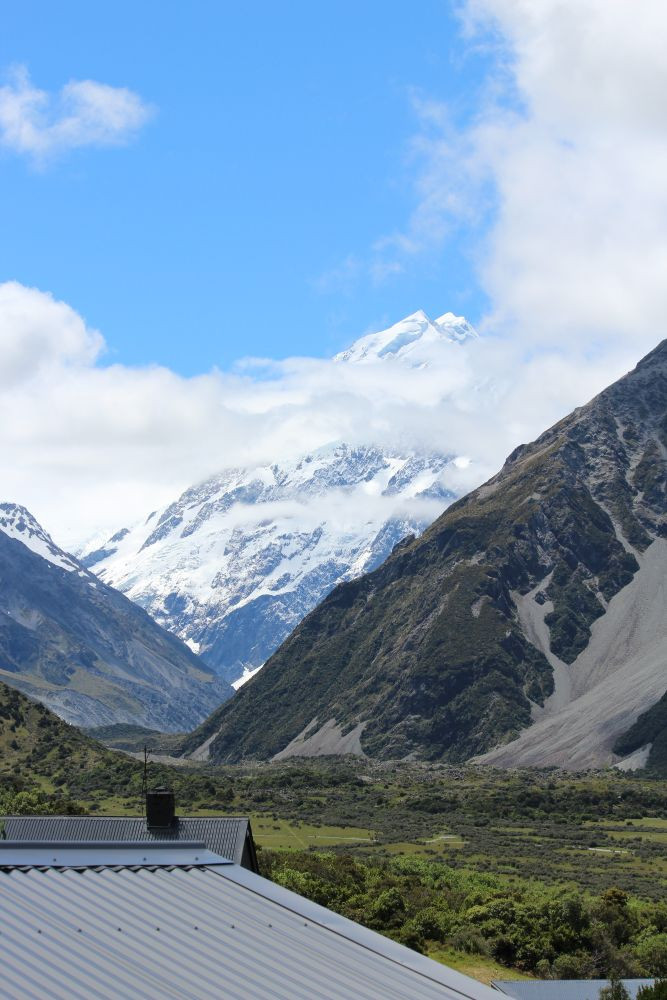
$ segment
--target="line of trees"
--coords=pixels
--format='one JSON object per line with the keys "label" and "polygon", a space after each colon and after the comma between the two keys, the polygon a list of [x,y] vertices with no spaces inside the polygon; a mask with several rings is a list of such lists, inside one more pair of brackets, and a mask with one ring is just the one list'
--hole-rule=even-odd
{"label": "line of trees", "polygon": [[262,872],[275,881],[315,901],[424,953],[442,947],[488,956],[506,966],[552,979],[667,976],[667,902],[654,903],[633,898],[619,888],[610,888],[597,895],[586,895],[572,890],[452,868],[441,863],[401,857],[385,862],[327,853],[277,853],[260,851]]}

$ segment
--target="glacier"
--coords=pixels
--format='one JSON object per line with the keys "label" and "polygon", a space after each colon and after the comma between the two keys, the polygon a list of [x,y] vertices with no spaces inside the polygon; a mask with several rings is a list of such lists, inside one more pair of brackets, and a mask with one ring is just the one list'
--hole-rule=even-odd
{"label": "glacier", "polygon": [[[90,570],[144,608],[159,624],[176,633],[226,681],[238,688],[262,665],[303,618],[337,585],[378,567],[404,537],[421,533],[458,495],[456,471],[469,460],[446,448],[425,451],[405,444],[390,446],[371,441],[335,441],[293,459],[245,467],[225,468],[182,493],[173,503],[80,552],[80,561]],[[428,368],[478,335],[465,319],[448,312],[434,322],[421,310],[381,332],[366,335],[332,359],[338,364]]]}

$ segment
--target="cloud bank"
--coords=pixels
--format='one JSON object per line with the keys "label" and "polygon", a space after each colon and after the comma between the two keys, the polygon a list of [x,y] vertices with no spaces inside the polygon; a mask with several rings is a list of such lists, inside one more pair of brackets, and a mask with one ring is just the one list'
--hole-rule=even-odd
{"label": "cloud bank", "polygon": [[58,94],[52,95],[33,86],[26,66],[18,66],[11,71],[8,82],[0,88],[0,144],[11,151],[28,156],[35,163],[43,165],[54,156],[75,148],[86,146],[110,146],[124,144],[149,120],[154,110],[131,90],[89,80],[71,81],[64,85]]}
{"label": "cloud bank", "polygon": [[481,328],[522,346],[525,354],[551,350],[577,360],[617,357],[618,364],[651,348],[664,335],[667,304],[667,82],[667,7],[659,0],[631,4],[618,0],[466,0],[461,11],[467,42],[494,54],[494,68],[480,97],[477,116],[464,130],[456,130],[446,104],[420,99],[415,103],[421,126],[412,143],[419,165],[415,177],[415,209],[403,232],[382,243],[386,263],[440,249],[455,226],[477,227],[477,263],[480,280],[491,306]]}
{"label": "cloud bank", "polygon": [[504,118],[492,115],[476,129],[477,152],[493,175],[499,196],[499,210],[483,263],[483,276],[494,306],[493,321],[506,329],[531,330],[531,338],[547,345],[561,337],[572,350],[585,338],[587,351],[611,351],[630,343],[649,349],[663,335],[667,300],[667,127],[667,67],[663,56],[667,35],[667,8],[657,0],[646,0],[637,6],[617,0],[587,0],[583,2],[476,0],[469,5],[472,26],[492,22],[505,40],[506,59],[524,110]]}
{"label": "cloud bank", "polygon": [[[491,476],[514,445],[529,439],[590,394],[592,376],[584,371],[574,373],[555,357],[541,358],[519,365],[518,354],[492,340],[432,344],[426,368],[411,368],[388,359],[367,364],[340,363],[325,359],[293,358],[281,363],[248,360],[229,373],[216,371],[187,379],[163,367],[136,368],[104,363],[104,340],[68,305],[39,290],[11,282],[0,286],[0,369],[4,380],[0,397],[0,446],[4,458],[0,498],[25,504],[62,545],[73,547],[99,530],[106,535],[173,500],[184,488],[223,468],[287,461],[336,440],[432,450],[465,458],[450,470],[447,486],[460,493]],[[616,373],[600,365],[592,380],[599,389]]]}

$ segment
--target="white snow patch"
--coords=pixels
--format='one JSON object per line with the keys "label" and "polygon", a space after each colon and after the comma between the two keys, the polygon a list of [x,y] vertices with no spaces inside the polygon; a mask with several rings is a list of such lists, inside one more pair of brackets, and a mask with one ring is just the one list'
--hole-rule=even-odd
{"label": "white snow patch", "polygon": [[448,497],[420,495],[445,481],[453,465],[450,455],[393,452],[372,446],[355,446],[337,442],[286,464],[225,470],[188,491],[148,522],[142,521],[113,543],[108,539],[94,548],[113,552],[90,567],[103,580],[142,606],[163,626],[187,639],[192,650],[206,657],[218,623],[261,600],[261,614],[280,600],[272,625],[276,632],[274,645],[252,646],[257,629],[247,624],[247,647],[241,647],[237,663],[214,663],[231,682],[247,680],[251,672],[261,665],[297,624],[336,584],[363,574],[384,558],[403,535],[418,534],[448,506]]}
{"label": "white snow patch", "polygon": [[238,678],[232,683],[232,687],[237,691],[262,669],[263,663],[257,667],[253,669],[249,669],[245,666],[242,676]]}
{"label": "white snow patch", "polygon": [[335,356],[333,361],[340,362],[370,364],[396,359],[412,367],[421,367],[429,364],[432,359],[432,347],[443,345],[457,345],[471,339],[477,339],[478,335],[466,320],[448,312],[433,322],[421,309],[386,329],[358,339],[351,347]]}
{"label": "white snow patch", "polygon": [[19,541],[32,551],[52,564],[69,572],[81,570],[78,562],[71,556],[56,545],[48,534],[28,511],[19,505],[9,504],[0,504],[0,528],[6,535]]}

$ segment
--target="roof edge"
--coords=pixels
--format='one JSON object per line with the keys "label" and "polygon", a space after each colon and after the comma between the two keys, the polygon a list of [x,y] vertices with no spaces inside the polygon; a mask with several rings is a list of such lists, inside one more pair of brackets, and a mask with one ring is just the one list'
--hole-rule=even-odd
{"label": "roof edge", "polygon": [[280,906],[285,907],[360,946],[449,989],[463,1000],[498,1000],[498,991],[415,951],[311,901],[263,877],[237,865],[218,870],[220,876],[256,893]]}
{"label": "roof edge", "polygon": [[135,841],[7,841],[0,841],[0,868],[70,868],[134,866],[159,867],[216,867],[220,865],[229,866],[235,863],[209,850],[203,841],[153,841],[139,844]]}
{"label": "roof edge", "polygon": [[[6,813],[8,814],[0,814],[0,822],[7,819],[34,820],[42,820],[46,821],[60,819],[72,820],[101,821],[112,819],[116,819],[128,821],[147,821],[144,814],[131,815],[119,813],[90,815],[86,814],[71,814],[66,813],[52,814]],[[184,820],[239,821],[250,822],[250,817],[246,815],[232,815],[222,814],[212,816],[208,815],[178,814],[176,818]]]}

